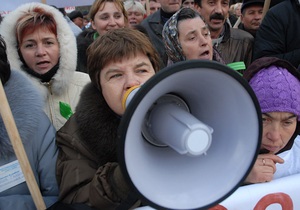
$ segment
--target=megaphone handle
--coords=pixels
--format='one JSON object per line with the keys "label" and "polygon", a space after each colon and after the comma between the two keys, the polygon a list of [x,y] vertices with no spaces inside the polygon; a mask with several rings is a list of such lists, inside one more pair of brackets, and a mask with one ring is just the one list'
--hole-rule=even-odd
{"label": "megaphone handle", "polygon": [[20,137],[9,105],[4,90],[1,80],[0,81],[0,101],[1,103],[0,108],[0,112],[9,137],[13,147],[14,151],[19,162],[28,187],[36,207],[39,210],[45,210],[46,208],[45,204],[38,186],[37,184],[32,170],[27,156]]}

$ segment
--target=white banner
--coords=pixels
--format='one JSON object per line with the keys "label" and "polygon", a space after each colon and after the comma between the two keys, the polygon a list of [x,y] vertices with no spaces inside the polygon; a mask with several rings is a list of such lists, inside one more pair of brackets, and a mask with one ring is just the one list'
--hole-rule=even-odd
{"label": "white banner", "polygon": [[45,3],[49,5],[53,5],[59,8],[62,7],[81,6],[89,6],[93,4],[94,0],[1,0],[1,5],[0,10],[2,14],[8,13],[8,12],[13,10],[19,6],[25,3],[34,2],[38,2]]}
{"label": "white banner", "polygon": [[[294,175],[278,179],[272,181],[267,183],[255,184],[240,187],[231,195],[217,206],[210,209],[211,210],[266,210],[296,210],[300,209],[300,174]],[[153,210],[153,208],[149,207],[142,207],[137,210]]]}

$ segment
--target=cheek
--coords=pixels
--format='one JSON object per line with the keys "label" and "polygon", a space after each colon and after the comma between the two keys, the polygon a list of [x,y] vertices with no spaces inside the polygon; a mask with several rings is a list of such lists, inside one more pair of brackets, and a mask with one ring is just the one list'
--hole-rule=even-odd
{"label": "cheek", "polygon": [[56,49],[54,49],[52,57],[53,55],[53,61],[56,63],[58,63],[60,55],[60,49],[58,46]]}
{"label": "cheek", "polygon": [[32,64],[34,59],[34,53],[30,51],[24,50],[21,49],[20,51],[22,56],[24,60],[28,66],[28,67],[32,68]]}
{"label": "cheek", "polygon": [[103,96],[106,102],[111,109],[116,113],[120,115],[122,110],[122,104],[121,99],[122,101],[122,95],[119,86],[109,85],[110,84],[106,84],[101,86]]}
{"label": "cheek", "polygon": [[119,27],[121,28],[125,26],[125,23],[124,18],[120,18],[120,19],[115,20]]}
{"label": "cheek", "polygon": [[101,31],[104,30],[105,26],[106,25],[104,21],[100,20],[95,20],[94,24],[92,26],[94,30],[96,30],[100,35],[101,33]]}

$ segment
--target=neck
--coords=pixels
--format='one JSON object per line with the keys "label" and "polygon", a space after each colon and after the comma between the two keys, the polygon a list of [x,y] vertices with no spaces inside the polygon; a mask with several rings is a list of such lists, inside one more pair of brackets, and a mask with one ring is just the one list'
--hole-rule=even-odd
{"label": "neck", "polygon": [[223,27],[220,29],[215,31],[211,30],[210,32],[211,36],[212,39],[216,39],[220,37],[222,33]]}

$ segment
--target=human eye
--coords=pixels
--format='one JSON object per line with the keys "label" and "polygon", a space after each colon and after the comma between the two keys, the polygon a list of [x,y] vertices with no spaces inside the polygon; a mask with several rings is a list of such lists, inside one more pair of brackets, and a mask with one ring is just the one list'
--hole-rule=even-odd
{"label": "human eye", "polygon": [[135,12],[135,16],[141,16],[142,14],[138,12]]}
{"label": "human eye", "polygon": [[283,121],[282,123],[284,127],[287,127],[293,125],[295,122],[296,124],[296,117],[292,118],[291,118]]}
{"label": "human eye", "polygon": [[114,17],[117,19],[120,19],[122,17],[122,13],[115,13]]}
{"label": "human eye", "polygon": [[101,15],[100,18],[102,20],[106,20],[110,17],[107,15]]}
{"label": "human eye", "polygon": [[35,46],[32,44],[27,44],[26,43],[25,48],[33,48]]}
{"label": "human eye", "polygon": [[194,35],[190,35],[192,36],[188,36],[188,40],[191,41],[195,40],[196,38],[196,36]]}
{"label": "human eye", "polygon": [[136,68],[136,73],[139,74],[143,74],[149,72],[149,70],[145,68],[138,68],[137,70]]}
{"label": "human eye", "polygon": [[229,1],[222,1],[222,5],[225,6],[229,5]]}
{"label": "human eye", "polygon": [[44,43],[48,46],[54,45],[54,41],[48,40]]}
{"label": "human eye", "polygon": [[263,125],[268,125],[272,123],[272,122],[271,118],[264,116],[262,118]]}
{"label": "human eye", "polygon": [[30,49],[35,47],[35,44],[31,42],[26,42],[28,43],[24,43],[23,47],[27,49]]}
{"label": "human eye", "polygon": [[208,1],[208,3],[211,7],[212,6],[215,4],[215,1]]}
{"label": "human eye", "polygon": [[205,29],[202,31],[202,35],[207,38],[208,37],[210,37],[210,33],[209,29],[205,28],[207,29]]}
{"label": "human eye", "polygon": [[293,124],[293,121],[289,120],[283,122],[283,126],[287,127]]}

